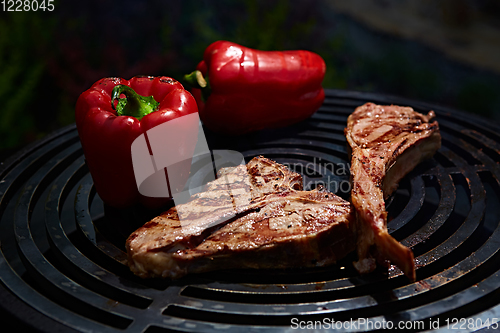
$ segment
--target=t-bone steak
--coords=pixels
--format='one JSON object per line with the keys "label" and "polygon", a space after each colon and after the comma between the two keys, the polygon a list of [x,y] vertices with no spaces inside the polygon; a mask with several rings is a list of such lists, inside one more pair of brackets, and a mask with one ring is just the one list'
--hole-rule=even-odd
{"label": "t-bone steak", "polygon": [[187,203],[178,205],[150,221],[130,235],[126,243],[129,268],[140,277],[160,277],[176,279],[188,274],[223,269],[246,268],[286,268],[323,266],[332,264],[355,249],[356,244],[352,230],[352,211],[350,203],[323,189],[302,191],[302,177],[284,166],[266,158],[260,156],[251,160],[248,164],[219,171],[217,179],[207,184],[205,190],[192,196]]}

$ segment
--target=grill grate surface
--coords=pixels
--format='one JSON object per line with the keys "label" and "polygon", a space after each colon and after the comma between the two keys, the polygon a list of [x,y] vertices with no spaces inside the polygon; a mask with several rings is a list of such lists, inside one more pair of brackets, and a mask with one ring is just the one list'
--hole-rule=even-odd
{"label": "grill grate surface", "polygon": [[[117,332],[184,332],[247,331],[266,332],[287,331],[297,321],[351,320],[358,330],[369,330],[384,322],[420,325],[418,329],[430,329],[439,320],[442,329],[455,318],[465,318],[455,326],[472,331],[481,323],[499,321],[500,253],[500,127],[469,115],[419,102],[374,94],[329,90],[323,107],[308,121],[285,129],[266,131],[231,140],[206,134],[211,149],[232,149],[242,152],[247,159],[262,155],[288,165],[304,174],[305,187],[312,188],[320,183],[344,198],[349,197],[346,142],[343,132],[347,117],[356,107],[368,101],[383,104],[409,105],[421,112],[436,110],[444,144],[434,158],[421,164],[401,182],[399,189],[388,201],[389,231],[406,246],[412,247],[417,261],[417,282],[411,284],[397,268],[380,269],[361,277],[351,268],[352,254],[333,267],[300,270],[222,271],[189,276],[178,281],[142,280],[132,275],[125,264],[124,241],[130,232],[150,218],[151,214],[137,211],[121,212],[105,207],[95,193],[74,125],[63,129],[21,152],[0,167],[0,277],[4,291],[8,290],[27,312],[15,315],[26,321],[28,316],[38,321],[30,324],[49,331],[55,328],[82,331]],[[374,325],[362,326],[367,319]]]}

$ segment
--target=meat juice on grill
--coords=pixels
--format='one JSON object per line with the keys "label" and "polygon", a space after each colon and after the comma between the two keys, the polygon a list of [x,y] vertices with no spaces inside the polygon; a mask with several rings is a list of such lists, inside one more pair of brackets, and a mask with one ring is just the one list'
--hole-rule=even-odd
{"label": "meat juice on grill", "polygon": [[399,181],[417,165],[425,159],[432,157],[441,146],[441,138],[437,121],[431,121],[436,116],[432,110],[426,115],[416,112],[412,108],[392,105],[383,106],[370,103],[366,103],[355,110],[348,118],[345,134],[351,151],[351,179],[352,183],[351,200],[356,212],[356,222],[354,223],[356,231],[358,260],[355,264],[356,269],[362,273],[371,272],[375,267],[377,262],[385,264],[389,261],[395,264],[413,281],[416,277],[414,260],[412,251],[398,242],[387,231],[387,214],[384,200],[397,189]]}
{"label": "meat juice on grill", "polygon": [[356,244],[352,231],[352,211],[350,203],[325,190],[302,191],[302,177],[284,166],[260,156],[251,160],[248,164],[219,171],[217,179],[207,184],[205,190],[192,196],[191,200],[185,204],[178,205],[150,221],[130,235],[126,243],[129,267],[137,275],[143,277],[160,277],[176,279],[188,274],[228,268],[282,268],[324,266],[335,262],[354,250]]}

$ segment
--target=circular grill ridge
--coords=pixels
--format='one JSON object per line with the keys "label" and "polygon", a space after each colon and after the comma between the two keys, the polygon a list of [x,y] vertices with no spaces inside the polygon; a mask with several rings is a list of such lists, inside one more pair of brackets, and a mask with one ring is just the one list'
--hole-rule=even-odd
{"label": "circular grill ridge", "polygon": [[350,264],[355,259],[354,253],[330,268],[254,271],[242,270],[220,271],[189,276],[177,281],[142,280],[134,276],[125,265],[124,241],[130,232],[151,217],[151,213],[132,211],[124,213],[105,207],[95,193],[74,126],[67,127],[21,152],[2,165],[0,187],[0,276],[3,286],[31,309],[44,315],[40,320],[59,323],[72,330],[95,330],[101,332],[244,331],[275,332],[289,329],[293,319],[307,320],[368,318],[372,320],[397,322],[420,321],[429,327],[431,320],[457,318],[485,321],[500,316],[499,294],[500,280],[498,263],[500,258],[500,139],[498,126],[470,115],[440,107],[394,97],[365,93],[327,90],[324,104],[310,120],[287,128],[257,133],[229,141],[207,133],[210,149],[230,149],[242,152],[247,160],[260,154],[303,173],[306,190],[321,184],[348,200],[348,156],[343,132],[347,116],[358,106],[369,101],[381,104],[409,105],[419,112],[436,111],[442,135],[442,146],[433,159],[423,162],[402,181],[397,191],[388,201],[388,229],[393,236],[414,251],[417,265],[417,281],[411,284],[396,267],[359,276]]}

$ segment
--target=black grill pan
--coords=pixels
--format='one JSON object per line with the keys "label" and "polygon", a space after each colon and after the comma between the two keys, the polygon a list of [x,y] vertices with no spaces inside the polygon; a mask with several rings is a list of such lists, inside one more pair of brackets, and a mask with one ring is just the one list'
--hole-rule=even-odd
{"label": "black grill pan", "polygon": [[125,264],[124,241],[130,232],[153,216],[153,212],[117,211],[104,206],[95,192],[85,162],[75,127],[69,126],[26,148],[0,165],[0,296],[5,328],[29,328],[49,332],[78,331],[89,332],[286,332],[313,324],[318,331],[368,331],[403,325],[418,330],[462,328],[466,331],[477,331],[483,323],[495,328],[500,318],[500,126],[478,117],[442,107],[385,95],[327,89],[325,103],[313,117],[302,123],[285,128],[229,139],[206,132],[210,148],[241,151],[247,160],[261,154],[303,173],[306,188],[310,189],[321,184],[348,200],[349,195],[346,141],[343,132],[348,115],[358,106],[369,101],[374,103],[408,105],[420,112],[435,110],[443,138],[442,147],[431,160],[423,162],[401,182],[398,190],[388,201],[389,230],[394,237],[414,251],[417,265],[417,281],[412,283],[396,268],[380,269],[360,277],[350,264],[356,258],[351,254],[335,266],[313,269],[251,271],[245,270],[228,270],[189,276],[174,282],[162,280],[142,280],[132,275]]}

